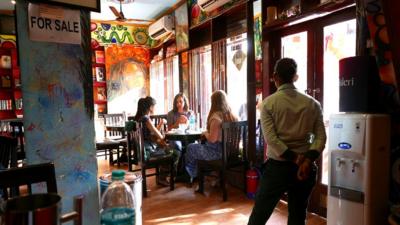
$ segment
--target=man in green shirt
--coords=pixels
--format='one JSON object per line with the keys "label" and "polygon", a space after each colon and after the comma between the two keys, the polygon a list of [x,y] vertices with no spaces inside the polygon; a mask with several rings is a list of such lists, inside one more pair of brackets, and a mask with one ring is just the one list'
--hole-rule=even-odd
{"label": "man in green shirt", "polygon": [[314,162],[319,156],[321,152],[325,147],[326,137],[321,106],[319,102],[313,98],[298,91],[293,83],[297,78],[297,64],[293,59],[287,58],[282,58],[275,65],[273,77],[275,84],[278,89],[275,93],[266,98],[261,105],[261,124],[264,138],[267,144],[267,153],[268,159],[265,164],[265,169],[261,180],[254,207],[248,223],[250,225],[264,225],[269,218],[282,195],[287,191],[288,197],[288,208],[289,214],[288,225],[305,225],[306,211],[310,194],[316,182],[316,174],[317,169]]}

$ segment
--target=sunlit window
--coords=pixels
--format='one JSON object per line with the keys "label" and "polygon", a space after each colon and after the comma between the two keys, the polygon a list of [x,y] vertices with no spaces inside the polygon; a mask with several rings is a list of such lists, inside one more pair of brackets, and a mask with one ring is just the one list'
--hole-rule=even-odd
{"label": "sunlit window", "polygon": [[211,103],[210,97],[212,93],[212,63],[211,46],[207,44],[207,46],[192,50],[190,53],[189,84],[189,90],[190,104],[192,108],[199,115],[196,117],[200,117],[200,125],[202,128],[206,128],[207,118]]}
{"label": "sunlit window", "polygon": [[247,44],[246,33],[238,36],[227,39],[226,51],[227,57],[226,61],[227,67],[227,92],[228,100],[234,114],[235,114],[242,120],[247,120],[247,108],[246,104],[247,100]]}
{"label": "sunlit window", "polygon": [[308,59],[307,50],[307,32],[298,33],[286,36],[281,39],[282,47],[282,57],[287,57],[292,58],[296,61],[298,68],[297,67],[298,80],[294,83],[297,89],[302,92],[305,93],[307,89],[307,57]]}

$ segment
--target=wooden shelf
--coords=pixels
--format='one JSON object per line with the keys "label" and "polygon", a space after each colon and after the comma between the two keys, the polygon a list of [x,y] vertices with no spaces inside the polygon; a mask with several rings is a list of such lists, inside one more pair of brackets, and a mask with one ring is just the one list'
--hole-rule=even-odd
{"label": "wooden shelf", "polygon": [[104,81],[93,81],[93,86],[96,87],[105,87],[106,86],[106,82]]}
{"label": "wooden shelf", "polygon": [[106,104],[107,102],[107,100],[94,100],[94,103],[97,104]]}
{"label": "wooden shelf", "polygon": [[105,67],[105,64],[103,63],[96,63],[92,62],[92,67]]}
{"label": "wooden shelf", "polygon": [[338,11],[345,8],[351,7],[355,5],[354,0],[345,0],[341,2],[339,2],[331,1],[323,4],[319,4],[314,7],[310,8],[306,11],[302,12],[298,15],[294,16],[284,19],[278,19],[272,22],[263,25],[263,29],[267,29],[265,30],[270,31],[278,30],[280,29],[291,25],[291,23],[298,23],[303,22],[327,15],[328,14]]}

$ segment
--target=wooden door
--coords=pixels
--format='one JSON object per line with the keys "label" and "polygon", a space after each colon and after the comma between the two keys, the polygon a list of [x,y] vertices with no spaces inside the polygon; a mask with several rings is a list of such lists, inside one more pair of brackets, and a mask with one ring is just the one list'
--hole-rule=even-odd
{"label": "wooden door", "polygon": [[[324,121],[328,136],[329,115],[333,113],[337,113],[339,108],[339,80],[338,63],[339,59],[355,55],[356,37],[356,32],[355,11],[354,6],[350,8],[316,19],[281,29],[270,34],[270,65],[273,66],[276,60],[283,57],[287,57],[294,58],[298,65],[298,72],[299,78],[295,85],[298,89],[315,98],[322,104],[324,111]],[[309,211],[313,212],[325,217],[327,205],[328,163],[328,149],[326,147],[317,163],[319,168],[318,180],[310,200]]]}

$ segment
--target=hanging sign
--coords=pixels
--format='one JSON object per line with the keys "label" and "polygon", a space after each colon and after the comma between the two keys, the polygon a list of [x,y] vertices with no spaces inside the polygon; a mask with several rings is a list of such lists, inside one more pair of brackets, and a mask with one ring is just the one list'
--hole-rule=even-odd
{"label": "hanging sign", "polygon": [[49,42],[61,43],[76,44],[81,44],[81,35],[80,12],[79,10],[75,10],[67,9],[57,6],[42,4],[37,4],[29,3],[28,10],[29,38],[34,41]]}

